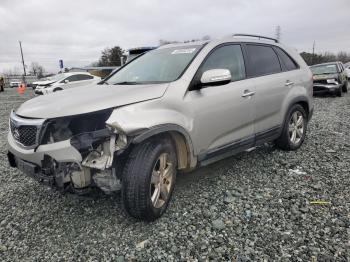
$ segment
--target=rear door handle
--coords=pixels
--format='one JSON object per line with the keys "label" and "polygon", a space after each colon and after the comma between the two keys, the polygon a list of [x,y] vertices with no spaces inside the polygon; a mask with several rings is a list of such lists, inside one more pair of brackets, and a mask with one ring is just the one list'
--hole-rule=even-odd
{"label": "rear door handle", "polygon": [[295,83],[294,82],[287,80],[285,84],[285,86],[291,86]]}
{"label": "rear door handle", "polygon": [[249,90],[244,90],[244,92],[242,96],[243,97],[249,97],[254,95],[256,93]]}

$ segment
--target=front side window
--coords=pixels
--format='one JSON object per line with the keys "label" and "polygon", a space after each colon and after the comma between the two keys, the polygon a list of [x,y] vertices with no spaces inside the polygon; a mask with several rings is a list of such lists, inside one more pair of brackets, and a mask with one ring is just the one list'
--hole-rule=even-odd
{"label": "front side window", "polygon": [[244,79],[246,75],[245,72],[245,68],[243,56],[242,51],[240,45],[226,45],[218,48],[213,51],[208,57],[203,64],[201,68],[201,73],[211,69],[228,69],[230,72],[232,81],[236,81]]}
{"label": "front side window", "polygon": [[104,82],[108,84],[139,84],[164,83],[173,81],[178,79],[201,48],[198,44],[191,46],[181,46],[157,49],[146,53],[140,57],[127,64]]}
{"label": "front side window", "polygon": [[281,72],[281,67],[277,56],[275,52],[271,46],[256,45],[248,44],[247,43],[246,47],[249,59],[249,76],[253,77],[271,74]]}

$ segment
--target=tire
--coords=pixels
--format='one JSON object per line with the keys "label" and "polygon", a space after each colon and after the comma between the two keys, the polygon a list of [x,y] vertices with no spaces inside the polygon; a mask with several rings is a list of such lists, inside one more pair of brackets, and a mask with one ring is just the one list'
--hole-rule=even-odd
{"label": "tire", "polygon": [[[275,141],[277,146],[283,150],[291,151],[296,150],[301,146],[304,141],[306,135],[307,127],[307,115],[303,107],[299,104],[294,104],[289,110],[283,126],[282,132],[279,138]],[[295,123],[300,121],[298,117],[302,116],[302,122],[300,122],[300,125],[295,125]],[[295,115],[297,116],[299,121],[295,121]],[[295,135],[295,139],[293,142],[294,133]]]}
{"label": "tire", "polygon": [[[152,221],[162,216],[166,210],[171,198],[176,179],[177,159],[174,147],[170,139],[161,138],[149,140],[133,148],[124,167],[122,177],[122,196],[124,207],[128,214],[137,219]],[[168,174],[166,177],[164,174]]]}
{"label": "tire", "polygon": [[349,80],[345,81],[345,82],[342,89],[344,93],[347,93],[348,91]]}
{"label": "tire", "polygon": [[342,87],[339,87],[337,91],[335,92],[336,96],[341,97],[342,97]]}

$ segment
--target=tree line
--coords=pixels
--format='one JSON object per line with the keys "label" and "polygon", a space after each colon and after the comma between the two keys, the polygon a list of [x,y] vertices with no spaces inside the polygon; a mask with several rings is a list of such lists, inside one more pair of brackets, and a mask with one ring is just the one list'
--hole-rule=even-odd
{"label": "tree line", "polygon": [[[336,53],[327,52],[323,53],[316,53],[314,54],[306,52],[301,52],[300,54],[305,61],[309,66],[311,65],[328,62],[340,61],[344,63],[350,62],[350,53],[343,51]],[[115,46],[110,48],[106,48],[102,50],[101,55],[98,61],[91,64],[93,66],[120,66],[125,59],[125,51],[119,46]],[[47,72],[43,66],[36,62],[32,62],[29,68],[29,75],[36,75],[39,79],[46,75],[46,71]],[[168,44],[173,43],[185,43],[194,42],[200,40],[210,40],[210,36],[205,36],[201,39],[196,39],[188,40],[180,42],[179,41],[159,40],[159,46]],[[3,72],[4,75],[22,75],[21,71],[17,66],[15,69],[9,70]]]}
{"label": "tree line", "polygon": [[[300,54],[301,56],[309,66],[311,65],[329,62],[340,61],[344,63],[350,62],[350,53],[342,51],[336,54],[331,52],[319,53],[314,54],[306,52],[301,52]],[[112,48],[108,48],[102,51],[102,54],[98,62],[93,64],[95,66],[121,66],[121,58],[125,52],[118,46]],[[172,41],[160,40],[160,45],[175,43],[179,43],[180,42]],[[197,41],[198,40],[191,40],[183,42],[185,43]]]}
{"label": "tree line", "polygon": [[336,54],[335,53],[327,52],[319,54],[314,54],[306,52],[304,52],[300,53],[300,54],[305,61],[309,66],[311,65],[329,62],[340,61],[344,63],[346,63],[350,62],[350,53],[344,52],[345,51],[341,51]]}

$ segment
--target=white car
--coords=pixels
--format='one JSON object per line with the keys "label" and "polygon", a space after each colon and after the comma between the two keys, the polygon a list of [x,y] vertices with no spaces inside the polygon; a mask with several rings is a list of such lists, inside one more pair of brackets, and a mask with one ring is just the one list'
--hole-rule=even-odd
{"label": "white car", "polygon": [[11,81],[10,82],[10,87],[13,88],[15,87],[16,89],[21,83],[21,81],[16,79],[15,79]]}
{"label": "white car", "polygon": [[344,65],[347,77],[348,77],[349,80],[350,78],[350,62]]}
{"label": "white car", "polygon": [[35,94],[40,95],[47,94],[66,89],[81,86],[92,84],[99,82],[101,78],[90,74],[86,72],[76,72],[72,73],[61,73],[49,78],[48,80],[39,82],[35,89]]}
{"label": "white car", "polygon": [[33,88],[34,89],[39,85],[47,83],[47,81],[51,79],[51,78],[56,76],[55,74],[54,76],[46,77],[41,78],[36,81],[31,83],[31,85]]}

